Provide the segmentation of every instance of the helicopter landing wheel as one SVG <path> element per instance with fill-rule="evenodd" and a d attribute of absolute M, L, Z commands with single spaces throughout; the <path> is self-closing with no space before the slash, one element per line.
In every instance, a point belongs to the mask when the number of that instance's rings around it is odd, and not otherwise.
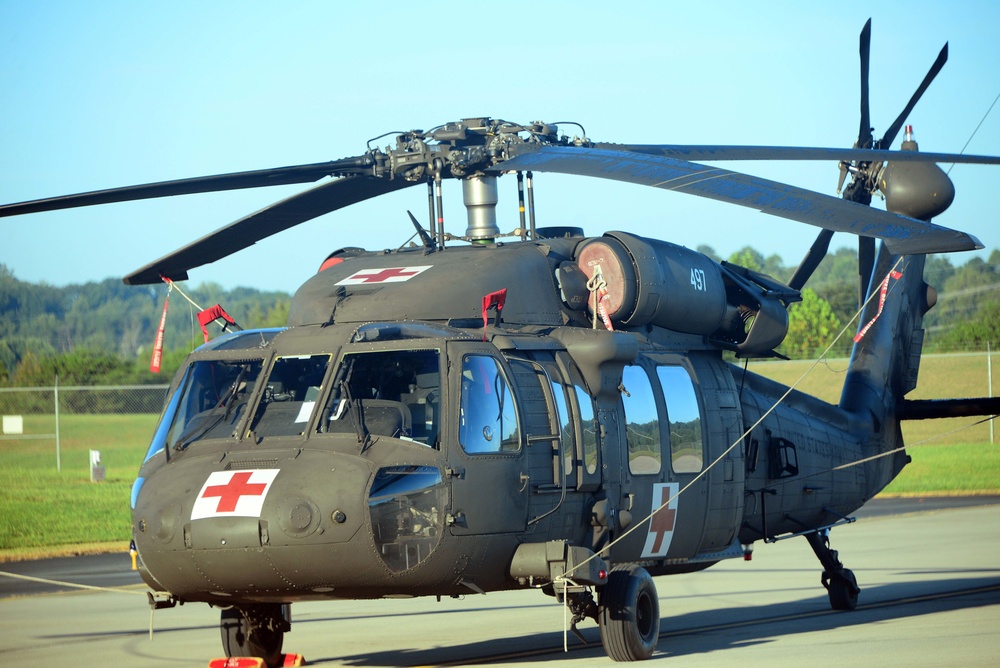
<path fill-rule="evenodd" d="M 283 636 L 288 624 L 282 616 L 280 604 L 251 606 L 246 608 L 229 607 L 222 610 L 220 624 L 222 644 L 227 657 L 259 657 L 269 666 L 275 666 L 281 664 Z"/>
<path fill-rule="evenodd" d="M 597 615 L 602 643 L 609 658 L 615 661 L 634 661 L 649 659 L 656 649 L 659 633 L 659 603 L 655 585 L 650 575 L 644 568 L 632 565 L 615 567 L 609 574 L 607 583 L 600 592 Z"/>
<path fill-rule="evenodd" d="M 856 609 L 860 589 L 857 584 L 856 578 L 851 570 L 845 568 L 831 576 L 824 572 L 823 583 L 827 586 L 831 609 L 848 611 Z"/>
<path fill-rule="evenodd" d="M 827 589 L 831 608 L 835 610 L 850 611 L 856 608 L 860 590 L 853 572 L 845 567 L 839 559 L 837 551 L 830 548 L 829 537 L 829 531 L 826 529 L 804 534 L 824 568 L 821 578 L 822 585 Z"/>

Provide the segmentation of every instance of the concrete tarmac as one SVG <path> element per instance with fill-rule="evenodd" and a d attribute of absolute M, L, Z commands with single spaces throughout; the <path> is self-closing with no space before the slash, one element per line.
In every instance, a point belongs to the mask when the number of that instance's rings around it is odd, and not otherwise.
<path fill-rule="evenodd" d="M 661 608 L 661 638 L 653 662 L 678 667 L 719 665 L 820 666 L 991 666 L 1000 659 L 1000 505 L 912 511 L 901 515 L 873 514 L 831 532 L 831 542 L 862 587 L 857 611 L 832 612 L 819 580 L 821 568 L 804 539 L 796 538 L 770 545 L 758 544 L 752 561 L 729 560 L 700 573 L 656 578 Z M 292 632 L 285 636 L 285 651 L 303 653 L 311 666 L 509 665 L 522 664 L 589 666 L 608 665 L 594 622 L 580 625 L 589 646 L 569 635 L 569 653 L 563 653 L 563 608 L 539 592 L 523 591 L 453 599 L 376 600 L 294 604 Z M 150 614 L 143 587 L 129 587 L 112 591 L 78 591 L 0 599 L 0 653 L 6 666 L 205 666 L 210 658 L 222 656 L 217 611 L 199 603 L 155 612 L 153 639 L 149 637 Z"/>

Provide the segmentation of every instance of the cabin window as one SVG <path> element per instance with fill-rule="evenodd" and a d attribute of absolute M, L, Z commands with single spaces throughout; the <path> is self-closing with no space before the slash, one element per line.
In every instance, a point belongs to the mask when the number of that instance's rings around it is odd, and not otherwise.
<path fill-rule="evenodd" d="M 386 436 L 414 442 L 433 447 L 437 445 L 440 420 L 440 353 L 438 349 L 420 350 L 392 350 L 345 354 L 333 381 L 333 386 L 317 428 L 322 433 L 356 433 L 361 440 L 369 436 Z"/>
<path fill-rule="evenodd" d="M 675 473 L 699 473 L 703 468 L 702 421 L 696 393 L 691 377 L 687 370 L 679 366 L 664 365 L 657 367 L 657 372 L 664 394 L 668 417 L 671 458 L 671 464 Z"/>
<path fill-rule="evenodd" d="M 574 425 L 568 407 L 564 386 L 555 380 L 551 380 L 551 386 L 552 394 L 554 398 L 556 407 L 556 419 L 558 424 L 562 462 L 562 470 L 566 474 L 567 485 L 573 485 L 576 468 L 576 442 Z"/>
<path fill-rule="evenodd" d="M 661 469 L 661 451 L 659 419 L 655 397 L 647 372 L 640 366 L 629 366 L 624 368 L 622 383 L 627 393 L 622 394 L 625 416 L 627 447 L 630 473 L 637 475 L 647 475 L 658 474 Z"/>
<path fill-rule="evenodd" d="M 593 401 L 585 389 L 579 386 L 575 386 L 576 396 L 580 414 L 582 449 L 583 460 L 586 473 L 592 475 L 598 472 L 598 443 Z"/>
<path fill-rule="evenodd" d="M 460 408 L 459 441 L 465 452 L 474 454 L 518 451 L 520 447 L 520 434 L 514 398 L 497 360 L 488 355 L 466 355 L 463 360 Z"/>
<path fill-rule="evenodd" d="M 232 438 L 237 436 L 236 428 L 246 413 L 246 409 L 262 367 L 262 359 L 249 360 L 196 360 L 189 366 L 183 385 L 178 390 L 180 397 L 172 416 L 165 412 L 164 419 L 173 418 L 166 436 L 166 443 L 176 450 L 182 450 L 195 441 L 210 438 Z"/>
<path fill-rule="evenodd" d="M 260 437 L 300 435 L 305 432 L 322 389 L 322 384 L 331 356 L 327 354 L 313 355 L 299 355 L 279 357 L 272 367 L 264 384 L 263 393 L 249 429 Z"/>

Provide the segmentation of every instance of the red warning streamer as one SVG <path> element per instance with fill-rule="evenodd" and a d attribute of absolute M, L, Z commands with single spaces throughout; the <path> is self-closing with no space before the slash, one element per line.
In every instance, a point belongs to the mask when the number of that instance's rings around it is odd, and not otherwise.
<path fill-rule="evenodd" d="M 607 282 L 603 275 L 600 263 L 594 267 L 594 274 L 587 284 L 587 288 L 591 293 L 591 306 L 594 313 L 600 317 L 605 326 L 608 331 L 614 331 L 613 327 L 606 304 L 609 299 L 609 294 L 607 290 Z M 593 325 L 596 330 L 596 318 Z"/>
<path fill-rule="evenodd" d="M 609 299 L 607 288 L 603 286 L 598 289 L 599 295 L 597 299 L 597 310 L 605 326 L 608 331 L 615 331 L 607 310 L 606 303 Z"/>
<path fill-rule="evenodd" d="M 156 336 L 150 364 L 150 371 L 153 373 L 160 373 L 161 367 L 165 330 L 165 324 L 169 302 L 169 296 L 170 290 L 169 288 L 165 299 L 164 306 Z"/>
<path fill-rule="evenodd" d="M 484 326 L 483 342 L 487 340 L 486 328 L 488 323 L 488 312 L 490 308 L 496 307 L 498 317 L 504 306 L 507 292 L 506 288 L 485 295 L 482 300 L 482 315 Z"/>
<path fill-rule="evenodd" d="M 855 343 L 859 342 L 866 334 L 882 313 L 887 293 L 888 285 L 890 278 L 897 280 L 902 277 L 902 273 L 893 269 L 885 278 L 881 284 L 878 310 L 876 314 L 858 333 L 854 338 Z"/>
<path fill-rule="evenodd" d="M 207 329 L 208 324 L 220 318 L 224 319 L 227 325 L 236 325 L 234 319 L 218 304 L 213 306 L 198 313 L 198 320 L 204 336 L 204 342 L 209 342 L 209 335 Z"/>

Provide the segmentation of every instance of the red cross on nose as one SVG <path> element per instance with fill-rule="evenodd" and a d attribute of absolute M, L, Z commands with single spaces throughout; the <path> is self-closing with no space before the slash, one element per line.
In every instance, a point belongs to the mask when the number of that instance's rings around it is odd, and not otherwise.
<path fill-rule="evenodd" d="M 252 472 L 240 472 L 234 474 L 226 485 L 215 485 L 206 487 L 201 498 L 220 497 L 216 512 L 232 512 L 236 510 L 238 502 L 242 496 L 259 496 L 263 494 L 268 485 L 261 483 L 250 484 L 249 482 Z"/>

